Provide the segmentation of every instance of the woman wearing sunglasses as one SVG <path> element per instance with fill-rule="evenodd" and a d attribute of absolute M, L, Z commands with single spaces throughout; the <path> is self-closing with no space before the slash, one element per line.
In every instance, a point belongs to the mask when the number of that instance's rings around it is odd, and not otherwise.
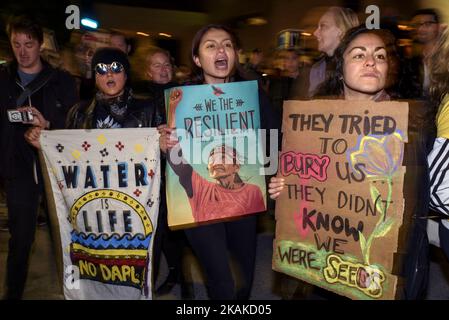
<path fill-rule="evenodd" d="M 137 99 L 132 95 L 132 91 L 127 85 L 129 79 L 130 65 L 127 56 L 121 50 L 114 48 L 103 48 L 96 51 L 92 59 L 92 69 L 95 73 L 95 79 L 97 90 L 95 97 L 90 101 L 85 102 L 75 105 L 69 112 L 66 123 L 67 128 L 101 129 L 116 128 L 145 127 L 152 127 L 156 126 L 156 109 L 151 104 L 149 100 L 143 100 Z"/>
<path fill-rule="evenodd" d="M 102 129 L 119 128 L 152 127 L 156 127 L 157 111 L 153 104 L 148 100 L 138 99 L 133 96 L 132 91 L 127 85 L 129 79 L 130 65 L 127 56 L 121 50 L 114 48 L 102 48 L 97 50 L 92 59 L 92 68 L 95 72 L 95 80 L 97 91 L 93 99 L 80 102 L 72 107 L 69 112 L 66 119 L 66 128 L 71 129 Z M 25 134 L 25 138 L 29 143 L 37 148 L 40 148 L 39 139 L 41 128 L 37 126 L 28 130 Z"/>

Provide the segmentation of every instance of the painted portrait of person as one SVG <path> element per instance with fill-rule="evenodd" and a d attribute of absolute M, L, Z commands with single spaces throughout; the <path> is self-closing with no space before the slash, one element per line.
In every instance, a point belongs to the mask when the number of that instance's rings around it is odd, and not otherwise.
<path fill-rule="evenodd" d="M 167 153 L 168 162 L 175 173 L 179 178 L 180 183 L 186 193 L 192 212 L 195 222 L 200 222 L 244 215 L 246 214 L 264 211 L 266 211 L 264 197 L 259 186 L 245 182 L 239 174 L 243 164 L 242 158 L 238 153 L 236 149 L 225 143 L 215 145 L 210 151 L 206 167 L 208 174 L 207 178 L 201 174 L 190 164 L 185 161 L 173 161 L 172 157 L 174 154 L 170 152 Z M 169 127 L 175 127 L 175 117 L 176 107 L 182 98 L 182 88 L 176 88 L 171 91 L 170 97 L 169 118 Z M 180 144 L 176 144 L 175 148 L 172 152 L 177 152 L 179 157 L 183 156 Z"/>

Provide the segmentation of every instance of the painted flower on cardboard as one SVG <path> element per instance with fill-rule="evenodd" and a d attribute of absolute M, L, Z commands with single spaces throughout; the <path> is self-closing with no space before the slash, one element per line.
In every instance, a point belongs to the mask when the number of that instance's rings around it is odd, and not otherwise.
<path fill-rule="evenodd" d="M 363 170 L 367 177 L 391 177 L 398 168 L 402 165 L 404 144 L 402 137 L 397 131 L 396 133 L 379 138 L 368 136 L 361 138 L 355 152 L 350 153 L 350 162 L 353 169 L 357 164 L 361 164 L 365 165 L 360 169 Z"/>
<path fill-rule="evenodd" d="M 379 216 L 378 220 L 371 234 L 365 236 L 362 232 L 359 231 L 360 245 L 363 258 L 366 265 L 370 265 L 370 253 L 373 242 L 376 238 L 383 238 L 388 234 L 395 223 L 395 218 L 386 216 L 391 202 L 392 194 L 393 190 L 392 186 L 394 174 L 402 164 L 404 147 L 404 140 L 399 132 L 394 133 L 380 138 L 370 136 L 366 136 L 360 139 L 357 146 L 353 152 L 347 153 L 350 159 L 350 163 L 353 169 L 358 165 L 364 165 L 359 168 L 364 172 L 366 176 L 374 181 L 384 181 L 387 185 L 387 193 L 382 195 L 374 183 L 370 183 L 370 193 L 372 201 L 375 206 Z"/>

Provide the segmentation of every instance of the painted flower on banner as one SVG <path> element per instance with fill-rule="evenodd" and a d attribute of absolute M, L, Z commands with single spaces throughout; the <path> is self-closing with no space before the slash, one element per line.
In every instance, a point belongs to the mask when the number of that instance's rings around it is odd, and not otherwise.
<path fill-rule="evenodd" d="M 82 143 L 82 148 L 86 151 L 88 151 L 91 146 L 87 141 L 84 141 L 83 145 Z"/>
<path fill-rule="evenodd" d="M 64 149 L 64 146 L 60 144 L 59 143 L 56 147 L 56 148 L 60 154 L 61 153 L 62 153 Z"/>
<path fill-rule="evenodd" d="M 100 150 L 100 152 L 103 158 L 104 157 L 105 157 L 109 155 L 109 151 L 108 153 L 107 148 L 103 148 L 105 149 Z"/>
<path fill-rule="evenodd" d="M 120 152 L 124 147 L 124 146 L 121 142 L 120 140 L 115 146 Z"/>
<path fill-rule="evenodd" d="M 353 170 L 357 164 L 361 164 L 365 165 L 361 168 L 367 177 L 391 177 L 402 164 L 404 143 L 402 136 L 397 131 L 394 134 L 388 135 L 381 138 L 366 136 L 360 140 L 355 152 L 350 153 L 350 162 Z"/>

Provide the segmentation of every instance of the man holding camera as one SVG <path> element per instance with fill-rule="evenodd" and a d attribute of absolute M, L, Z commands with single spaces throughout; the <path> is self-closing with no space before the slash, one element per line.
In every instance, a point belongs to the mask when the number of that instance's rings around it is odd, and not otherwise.
<path fill-rule="evenodd" d="M 10 236 L 7 263 L 7 288 L 6 299 L 21 299 L 24 290 L 27 274 L 29 256 L 34 239 L 39 201 L 44 189 L 42 176 L 38 162 L 37 151 L 24 140 L 24 132 L 32 125 L 39 126 L 46 129 L 63 129 L 67 110 L 78 101 L 78 95 L 74 79 L 67 73 L 52 67 L 40 57 L 40 52 L 43 41 L 43 31 L 41 27 L 33 18 L 26 16 L 18 16 L 11 19 L 7 26 L 7 32 L 14 55 L 15 60 L 0 69 L 0 179 L 4 179 L 8 211 L 8 221 Z"/>

